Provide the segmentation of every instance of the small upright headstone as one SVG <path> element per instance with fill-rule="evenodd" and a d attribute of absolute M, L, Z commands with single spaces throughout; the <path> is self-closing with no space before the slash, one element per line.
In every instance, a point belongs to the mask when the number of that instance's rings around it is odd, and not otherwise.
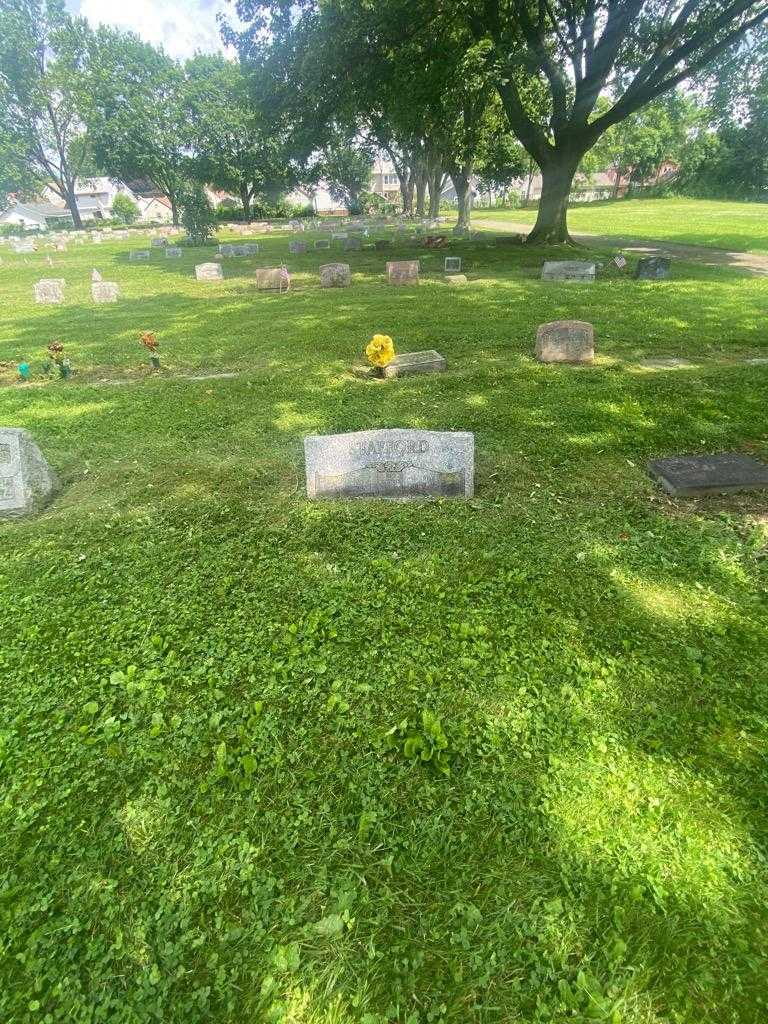
<path fill-rule="evenodd" d="M 34 242 L 30 241 L 23 241 L 16 243 L 13 247 L 13 251 L 18 254 L 30 254 L 35 252 Z"/>
<path fill-rule="evenodd" d="M 317 250 L 325 249 L 329 249 L 331 244 L 329 239 L 317 239 L 314 244 L 314 248 Z"/>
<path fill-rule="evenodd" d="M 153 238 L 151 242 L 151 248 L 164 248 L 167 244 L 167 238 L 163 237 Z"/>
<path fill-rule="evenodd" d="M 350 238 L 347 232 L 333 232 L 331 238 L 332 236 L 332 241 L 346 241 Z"/>
<path fill-rule="evenodd" d="M 258 290 L 286 290 L 287 285 L 286 278 L 286 272 L 281 266 L 276 268 L 261 268 L 256 271 L 256 285 Z"/>
<path fill-rule="evenodd" d="M 387 262 L 386 266 L 389 284 L 394 285 L 406 285 L 419 283 L 419 260 L 409 260 L 407 261 L 391 261 Z"/>
<path fill-rule="evenodd" d="M 57 490 L 58 485 L 56 477 L 29 433 L 25 430 L 17 428 L 0 428 L 0 518 L 18 518 L 37 512 Z"/>
<path fill-rule="evenodd" d="M 342 287 L 348 287 L 351 283 L 351 269 L 349 265 L 344 263 L 332 263 L 321 266 L 319 271 L 321 287 L 325 288 Z"/>
<path fill-rule="evenodd" d="M 260 250 L 258 243 L 246 243 L 241 247 L 242 251 L 242 255 L 247 256 L 252 256 L 258 254 Z"/>
<path fill-rule="evenodd" d="M 664 280 L 669 278 L 671 266 L 671 258 L 665 257 L 644 257 L 639 260 L 636 271 L 636 279 L 641 280 Z"/>
<path fill-rule="evenodd" d="M 142 261 L 149 260 L 151 254 L 149 250 L 133 250 L 129 252 L 129 261 Z"/>
<path fill-rule="evenodd" d="M 536 357 L 539 361 L 547 363 L 560 362 L 582 363 L 594 361 L 594 327 L 589 323 L 572 320 L 549 322 L 538 327 L 536 339 Z"/>
<path fill-rule="evenodd" d="M 166 258 L 179 258 L 183 255 L 183 251 L 180 247 L 174 246 L 167 246 L 165 249 L 165 254 Z"/>
<path fill-rule="evenodd" d="M 462 268 L 462 261 L 461 257 L 445 257 L 444 264 L 444 271 L 446 274 L 455 273 L 460 273 Z"/>
<path fill-rule="evenodd" d="M 59 304 L 64 301 L 63 286 L 64 282 L 59 279 L 42 279 L 34 285 L 34 292 L 35 302 L 41 304 Z"/>
<path fill-rule="evenodd" d="M 289 240 L 289 253 L 294 254 L 303 254 L 307 252 L 307 243 L 302 240 Z"/>
<path fill-rule="evenodd" d="M 411 375 L 424 374 L 444 371 L 447 365 L 445 357 L 435 350 L 427 350 L 398 354 L 384 369 L 384 377 L 395 378 Z"/>
<path fill-rule="evenodd" d="M 223 279 L 223 272 L 220 263 L 209 262 L 195 266 L 195 273 L 197 281 L 217 281 Z"/>
<path fill-rule="evenodd" d="M 467 284 L 469 282 L 465 274 L 450 274 L 446 276 L 445 280 L 448 285 L 454 287 L 460 287 Z"/>
<path fill-rule="evenodd" d="M 315 435 L 304 438 L 307 498 L 384 498 L 404 500 L 432 497 L 452 497 L 471 498 L 474 492 L 474 434 L 466 432 L 441 432 L 412 429 L 382 429 L 324 436 Z"/>
<path fill-rule="evenodd" d="M 91 292 L 93 301 L 98 304 L 113 303 L 117 302 L 119 291 L 117 283 L 111 282 L 106 282 L 100 280 L 91 284 Z"/>
<path fill-rule="evenodd" d="M 742 491 L 768 490 L 768 465 L 750 456 L 739 453 L 724 453 L 715 455 L 693 456 L 680 456 L 651 461 L 648 465 L 649 474 L 659 482 L 668 493 L 676 497 L 703 496 Z"/>
<path fill-rule="evenodd" d="M 219 245 L 218 253 L 222 256 L 226 256 L 230 257 L 234 255 L 234 253 L 236 246 L 230 243 L 225 243 Z"/>
<path fill-rule="evenodd" d="M 570 261 L 546 261 L 543 266 L 541 274 L 541 280 L 546 281 L 575 282 L 589 283 L 595 280 L 596 268 L 594 262 L 568 260 Z"/>
<path fill-rule="evenodd" d="M 347 237 L 343 243 L 343 251 L 356 251 L 361 249 L 362 245 L 361 239 L 358 237 Z"/>
<path fill-rule="evenodd" d="M 102 275 L 96 268 L 92 269 L 91 278 L 92 283 L 94 282 L 98 282 L 102 281 Z"/>

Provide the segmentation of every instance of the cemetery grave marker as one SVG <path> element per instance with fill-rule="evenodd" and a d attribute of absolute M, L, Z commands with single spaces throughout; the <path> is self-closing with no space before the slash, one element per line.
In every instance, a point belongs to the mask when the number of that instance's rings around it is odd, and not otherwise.
<path fill-rule="evenodd" d="M 590 283 L 595 281 L 596 265 L 592 262 L 567 260 L 569 261 L 546 261 L 543 266 L 541 274 L 541 281 L 575 282 Z"/>
<path fill-rule="evenodd" d="M 409 260 L 407 261 L 388 261 L 386 265 L 388 277 L 388 281 L 390 285 L 406 285 L 419 283 L 419 260 Z"/>
<path fill-rule="evenodd" d="M 545 363 L 564 362 L 579 363 L 594 361 L 594 327 L 589 323 L 573 320 L 562 320 L 540 325 L 537 330 L 536 341 L 536 359 Z"/>
<path fill-rule="evenodd" d="M 356 251 L 361 249 L 362 245 L 361 239 L 358 237 L 350 237 L 343 241 L 343 251 Z"/>
<path fill-rule="evenodd" d="M 112 303 L 117 302 L 119 291 L 118 285 L 113 282 L 107 282 L 99 280 L 92 283 L 91 288 L 92 299 L 95 303 L 100 304 Z"/>
<path fill-rule="evenodd" d="M 465 274 L 450 274 L 445 278 L 447 285 L 454 287 L 459 287 L 467 284 L 469 282 Z"/>
<path fill-rule="evenodd" d="M 322 288 L 347 287 L 351 285 L 351 269 L 349 265 L 344 263 L 332 263 L 321 266 L 319 270 L 320 278 L 320 283 Z"/>
<path fill-rule="evenodd" d="M 179 258 L 183 255 L 183 251 L 180 247 L 172 246 L 167 246 L 165 250 L 165 254 L 166 258 Z"/>
<path fill-rule="evenodd" d="M 461 257 L 445 257 L 444 264 L 444 272 L 447 274 L 461 272 L 462 266 L 462 261 Z"/>
<path fill-rule="evenodd" d="M 331 244 L 329 239 L 319 239 L 314 242 L 314 247 L 316 250 L 325 249 L 329 249 Z"/>
<path fill-rule="evenodd" d="M 35 302 L 39 304 L 61 304 L 64 300 L 63 287 L 65 282 L 61 279 L 42 279 L 33 285 L 34 291 Z"/>
<path fill-rule="evenodd" d="M 149 250 L 132 250 L 129 254 L 129 261 L 141 261 L 150 259 L 151 254 Z"/>
<path fill-rule="evenodd" d="M 91 282 L 98 282 L 102 281 L 102 275 L 98 270 L 94 268 L 91 273 Z"/>
<path fill-rule="evenodd" d="M 26 430 L 17 428 L 0 428 L 0 518 L 19 518 L 38 511 L 58 489 L 57 479 L 30 434 Z"/>
<path fill-rule="evenodd" d="M 307 252 L 307 243 L 302 240 L 289 240 L 289 253 L 294 254 L 303 254 Z"/>
<path fill-rule="evenodd" d="M 768 466 L 754 458 L 740 453 L 726 453 L 714 455 L 694 456 L 680 456 L 656 460 L 648 462 L 648 472 L 671 495 L 677 497 L 695 497 L 743 491 L 768 490 Z"/>
<path fill-rule="evenodd" d="M 256 271 L 256 285 L 258 290 L 272 290 L 287 291 L 290 284 L 290 277 L 285 267 L 279 267 L 275 268 L 261 268 Z"/>
<path fill-rule="evenodd" d="M 223 273 L 222 268 L 219 263 L 211 262 L 195 265 L 195 276 L 198 281 L 214 281 L 223 280 Z"/>
<path fill-rule="evenodd" d="M 405 376 L 445 371 L 447 365 L 445 357 L 435 350 L 426 350 L 414 352 L 397 354 L 391 362 L 384 367 L 383 373 L 386 378 L 396 378 Z"/>
<path fill-rule="evenodd" d="M 636 271 L 635 277 L 639 280 L 647 280 L 651 281 L 668 279 L 670 275 L 671 265 L 671 258 L 665 257 L 644 257 L 639 260 Z"/>
<path fill-rule="evenodd" d="M 474 434 L 466 432 L 444 432 L 397 428 L 328 435 L 314 435 L 304 438 L 307 498 L 384 498 L 406 500 L 434 497 L 472 497 L 474 492 Z"/>

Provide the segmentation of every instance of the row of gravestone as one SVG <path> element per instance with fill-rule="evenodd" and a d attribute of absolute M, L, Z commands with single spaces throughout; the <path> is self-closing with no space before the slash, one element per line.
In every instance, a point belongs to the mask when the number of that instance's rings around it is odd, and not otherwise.
<path fill-rule="evenodd" d="M 395 428 L 328 435 L 311 435 L 303 438 L 307 498 L 312 499 L 384 499 L 407 500 L 434 498 L 471 498 L 474 494 L 475 437 L 472 433 Z M 682 456 L 650 461 L 648 471 L 674 496 L 697 496 L 744 490 L 768 490 L 768 465 L 739 452 L 704 456 Z M 0 427 L 0 518 L 20 518 L 40 510 L 58 490 L 58 480 L 27 430 Z"/>
<path fill-rule="evenodd" d="M 35 302 L 39 304 L 62 304 L 64 300 L 64 289 L 66 284 L 65 279 L 43 279 L 33 285 Z M 99 280 L 91 282 L 91 294 L 94 302 L 100 304 L 117 302 L 119 295 L 118 283 Z"/>
<path fill-rule="evenodd" d="M 547 281 L 590 283 L 595 281 L 597 266 L 594 262 L 582 261 L 546 261 L 543 266 L 540 279 Z M 669 278 L 672 260 L 668 257 L 643 257 L 638 262 L 635 278 L 642 280 L 661 280 Z M 625 265 L 627 260 L 622 260 Z"/>

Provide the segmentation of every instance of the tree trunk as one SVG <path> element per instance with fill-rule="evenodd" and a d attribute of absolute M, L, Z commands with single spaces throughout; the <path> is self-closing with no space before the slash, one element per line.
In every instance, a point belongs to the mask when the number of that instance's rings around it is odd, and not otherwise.
<path fill-rule="evenodd" d="M 620 187 L 623 169 L 621 164 L 617 164 L 616 169 L 616 177 L 614 185 L 613 196 L 616 200 L 619 196 Z"/>
<path fill-rule="evenodd" d="M 534 163 L 532 157 L 529 161 L 528 177 L 527 184 L 525 200 L 526 205 L 530 201 L 532 185 Z"/>
<path fill-rule="evenodd" d="M 427 184 L 427 175 L 423 172 L 419 172 L 416 177 L 416 215 L 421 218 L 425 216 L 425 204 Z"/>
<path fill-rule="evenodd" d="M 542 192 L 540 197 L 536 224 L 526 239 L 528 243 L 557 244 L 561 243 L 574 244 L 569 234 L 567 226 L 567 214 L 569 198 L 574 176 L 582 155 L 555 153 L 551 162 L 547 162 L 541 167 L 542 179 Z"/>
<path fill-rule="evenodd" d="M 437 168 L 431 174 L 429 180 L 429 216 L 433 219 L 439 217 L 442 186 L 443 173 L 441 168 Z"/>
<path fill-rule="evenodd" d="M 249 186 L 244 184 L 240 189 L 240 196 L 243 209 L 243 217 L 246 222 L 250 223 L 251 219 L 251 210 L 250 206 L 251 198 Z"/>
<path fill-rule="evenodd" d="M 457 195 L 458 217 L 456 228 L 458 230 L 470 230 L 471 208 L 471 195 L 469 175 L 462 172 L 450 173 Z"/>
<path fill-rule="evenodd" d="M 75 230 L 83 230 L 83 222 L 77 206 L 76 195 L 73 186 L 67 188 L 64 197 L 67 206 L 71 214 Z"/>
<path fill-rule="evenodd" d="M 171 204 L 172 220 L 172 224 L 175 226 L 179 226 L 179 211 L 175 194 L 171 193 L 169 196 L 169 200 Z"/>

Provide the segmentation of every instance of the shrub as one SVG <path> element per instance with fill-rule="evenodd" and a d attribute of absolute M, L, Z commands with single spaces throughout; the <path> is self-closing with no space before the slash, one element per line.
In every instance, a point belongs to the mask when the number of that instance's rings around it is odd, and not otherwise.
<path fill-rule="evenodd" d="M 181 221 L 185 229 L 189 242 L 194 245 L 204 245 L 215 230 L 215 216 L 202 187 L 198 184 L 190 184 L 181 199 Z"/>
<path fill-rule="evenodd" d="M 115 198 L 112 205 L 112 219 L 125 224 L 132 224 L 139 218 L 140 212 L 139 208 L 136 203 L 123 193 L 119 193 Z"/>

